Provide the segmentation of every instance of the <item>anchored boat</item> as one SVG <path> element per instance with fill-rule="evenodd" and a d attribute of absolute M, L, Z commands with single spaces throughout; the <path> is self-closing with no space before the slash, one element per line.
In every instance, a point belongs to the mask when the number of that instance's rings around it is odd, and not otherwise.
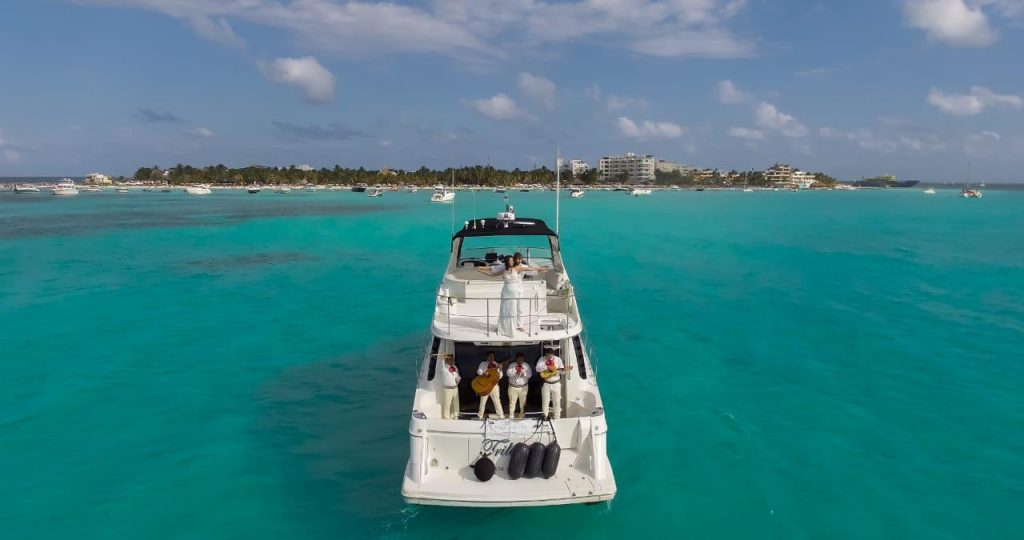
<path fill-rule="evenodd" d="M 452 237 L 450 255 L 437 295 L 430 340 L 421 359 L 409 427 L 410 451 L 401 491 L 405 501 L 415 504 L 488 507 L 533 506 L 599 502 L 614 498 L 617 488 L 606 451 L 607 423 L 592 358 L 584 341 L 582 319 L 560 251 L 559 235 L 539 219 L 517 217 L 509 205 L 497 217 L 470 220 Z M 505 293 L 504 260 L 520 252 L 527 267 L 547 270 L 525 274 L 514 299 Z M 510 389 L 517 395 L 525 394 L 525 403 L 513 418 L 508 399 Z M 501 408 L 487 402 L 481 418 L 481 395 L 492 396 L 496 384 Z M 531 370 L 517 371 L 519 354 Z M 517 324 L 498 325 L 500 316 L 506 324 L 511 313 Z M 541 400 L 555 396 L 549 408 Z M 560 357 L 562 370 L 551 357 Z"/>

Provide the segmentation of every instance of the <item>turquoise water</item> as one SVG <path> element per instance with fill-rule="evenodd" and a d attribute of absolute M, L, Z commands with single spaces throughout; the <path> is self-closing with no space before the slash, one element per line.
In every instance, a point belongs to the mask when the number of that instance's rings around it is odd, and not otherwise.
<path fill-rule="evenodd" d="M 608 505 L 502 510 L 472 510 L 406 506 L 398 495 L 409 442 L 406 431 L 415 374 L 447 248 L 450 208 L 424 202 L 430 194 L 389 194 L 377 200 L 353 193 L 232 194 L 192 197 L 179 193 L 85 194 L 71 198 L 0 193 L 0 518 L 4 538 L 493 538 L 657 535 L 709 538 L 1024 538 L 1024 493 L 1024 193 L 988 190 L 982 200 L 962 200 L 949 190 L 930 198 L 912 190 L 846 193 L 659 192 L 647 199 L 602 192 L 563 202 L 563 247 L 594 350 L 610 425 L 609 450 L 620 491 Z M 551 194 L 515 194 L 520 215 L 552 216 Z M 498 195 L 477 196 L 478 213 L 490 215 L 501 206 Z M 470 217 L 471 195 L 459 194 L 458 222 Z"/>

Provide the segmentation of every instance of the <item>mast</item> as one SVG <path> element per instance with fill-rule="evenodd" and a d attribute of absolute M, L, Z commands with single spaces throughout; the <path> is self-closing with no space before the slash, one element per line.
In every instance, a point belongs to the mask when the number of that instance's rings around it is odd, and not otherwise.
<path fill-rule="evenodd" d="M 453 156 L 452 161 L 452 235 L 455 235 L 455 159 Z M 441 190 L 442 195 L 445 190 Z"/>
<path fill-rule="evenodd" d="M 561 165 L 560 150 L 556 145 L 556 234 L 559 234 L 560 222 L 560 175 Z"/>

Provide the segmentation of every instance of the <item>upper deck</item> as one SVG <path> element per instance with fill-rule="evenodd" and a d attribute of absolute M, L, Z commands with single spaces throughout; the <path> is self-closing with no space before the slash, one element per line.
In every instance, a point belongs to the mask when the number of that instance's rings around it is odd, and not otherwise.
<path fill-rule="evenodd" d="M 465 223 L 464 227 L 453 236 L 451 255 L 438 292 L 432 330 L 435 336 L 458 341 L 512 342 L 562 339 L 580 333 L 582 326 L 572 286 L 560 255 L 558 237 L 541 219 L 516 218 L 509 207 L 496 218 L 480 219 Z M 504 258 L 518 252 L 523 254 L 525 264 L 532 267 L 547 267 L 548 271 L 524 275 L 522 294 L 517 303 L 522 331 L 517 331 L 511 337 L 498 334 L 497 327 L 503 281 L 501 275 L 489 276 L 476 270 L 482 267 L 500 267 Z M 467 240 L 477 245 L 466 245 Z"/>

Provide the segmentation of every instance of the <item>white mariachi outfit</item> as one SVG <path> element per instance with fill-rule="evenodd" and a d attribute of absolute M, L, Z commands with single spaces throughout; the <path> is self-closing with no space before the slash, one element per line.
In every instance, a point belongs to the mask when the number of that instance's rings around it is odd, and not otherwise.
<path fill-rule="evenodd" d="M 541 391 L 542 409 L 542 415 L 548 416 L 550 403 L 551 417 L 559 420 L 561 412 L 561 374 L 557 372 L 549 378 L 544 380 Z M 536 370 L 538 373 L 554 369 L 563 369 L 564 365 L 562 359 L 553 355 L 550 359 L 545 356 L 540 357 L 536 365 Z"/>
<path fill-rule="evenodd" d="M 485 416 L 486 405 L 489 397 L 493 402 L 495 410 L 499 418 L 504 418 L 504 411 L 500 399 L 500 385 L 496 383 L 489 394 L 480 397 L 480 402 L 478 415 L 482 420 Z M 493 362 L 484 361 L 480 363 L 477 372 L 478 375 L 482 375 L 492 368 L 496 370 L 500 380 L 503 376 L 500 364 Z"/>
<path fill-rule="evenodd" d="M 525 362 L 520 363 L 516 362 L 509 365 L 506 371 L 508 378 L 509 417 L 523 418 L 525 414 L 525 407 L 528 390 L 528 384 L 532 374 L 532 368 Z M 515 414 L 517 402 L 519 405 L 519 411 L 518 415 Z"/>
<path fill-rule="evenodd" d="M 444 389 L 442 407 L 442 418 L 447 419 L 457 419 L 460 411 L 458 384 L 462 381 L 457 366 L 444 364 L 442 367 Z"/>

